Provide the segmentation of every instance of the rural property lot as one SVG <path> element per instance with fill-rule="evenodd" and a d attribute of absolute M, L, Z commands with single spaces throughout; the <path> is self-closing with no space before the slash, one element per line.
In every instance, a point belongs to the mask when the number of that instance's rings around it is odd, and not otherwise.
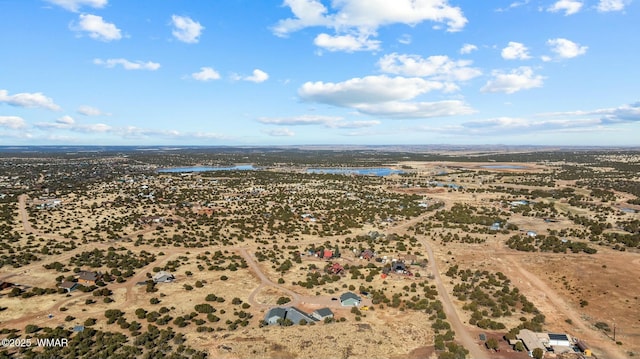
<path fill-rule="evenodd" d="M 1 337 L 49 336 L 57 325 L 67 330 L 56 335 L 81 338 L 72 328 L 84 326 L 86 335 L 109 335 L 116 350 L 152 355 L 159 350 L 189 357 L 237 358 L 311 358 L 315 357 L 384 358 L 465 357 L 478 358 L 525 358 L 503 339 L 523 328 L 537 328 L 544 332 L 565 333 L 584 341 L 599 358 L 621 358 L 640 352 L 640 318 L 637 314 L 640 293 L 637 186 L 629 162 L 636 154 L 604 157 L 599 153 L 567 156 L 560 160 L 545 152 L 535 161 L 487 161 L 487 155 L 451 153 L 449 161 L 407 160 L 408 154 L 369 167 L 388 167 L 405 173 L 380 176 L 305 173 L 306 167 L 318 167 L 316 163 L 301 162 L 278 167 L 256 162 L 256 171 L 157 173 L 162 157 L 134 154 L 116 160 L 111 153 L 93 158 L 6 160 L 15 166 L 3 168 L 12 178 L 0 187 L 2 226 L 0 281 L 8 284 L 0 292 Z M 266 313 L 276 306 L 295 307 L 307 313 L 323 308 L 332 309 L 333 319 L 265 326 Z M 171 163 L 214 165 L 206 154 L 179 153 Z M 349 291 L 361 298 L 358 307 L 342 306 L 340 296 Z M 327 153 L 323 165 L 354 167 L 357 155 L 344 164 Z M 496 338 L 501 352 L 489 351 L 478 334 Z M 43 166 L 57 166 L 47 177 L 17 171 L 29 167 L 35 173 Z M 85 175 L 72 164 L 92 162 L 92 176 Z M 47 348 L 49 355 L 72 356 L 62 348 Z M 609 167 L 585 172 L 605 157 Z M 87 283 L 83 272 L 96 273 L 99 279 Z M 70 293 L 58 287 L 64 282 L 76 285 Z M 165 271 L 174 280 L 153 282 Z M 3 348 L 5 354 L 17 356 L 18 348 Z M 88 338 L 72 343 L 79 348 Z M 14 165 L 27 161 L 32 167 Z M 170 338 L 162 346 L 156 340 Z"/>

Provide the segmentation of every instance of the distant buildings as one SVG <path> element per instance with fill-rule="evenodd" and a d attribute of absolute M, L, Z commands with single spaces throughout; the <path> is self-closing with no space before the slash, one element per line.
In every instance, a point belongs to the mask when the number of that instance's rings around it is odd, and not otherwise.
<path fill-rule="evenodd" d="M 137 221 L 141 224 L 157 224 L 165 222 L 165 218 L 161 216 L 146 216 L 144 217 L 140 217 Z"/>
<path fill-rule="evenodd" d="M 53 209 L 58 207 L 62 205 L 62 199 L 41 197 L 33 202 L 35 205 L 37 209 Z"/>
<path fill-rule="evenodd" d="M 363 259 L 370 260 L 375 256 L 375 252 L 371 249 L 366 249 L 360 253 L 360 258 Z"/>
<path fill-rule="evenodd" d="M 328 272 L 332 274 L 342 274 L 344 271 L 344 267 L 338 263 L 334 263 L 328 268 Z"/>

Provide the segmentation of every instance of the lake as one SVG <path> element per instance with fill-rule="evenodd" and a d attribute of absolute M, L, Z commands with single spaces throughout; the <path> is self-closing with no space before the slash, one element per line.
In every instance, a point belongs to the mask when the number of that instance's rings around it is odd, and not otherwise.
<path fill-rule="evenodd" d="M 347 174 L 364 175 L 385 176 L 404 173 L 403 171 L 391 169 L 392 168 L 310 168 L 305 172 L 316 174 Z"/>
<path fill-rule="evenodd" d="M 168 168 L 158 169 L 158 173 L 177 173 L 200 172 L 223 171 L 232 171 L 236 170 L 241 171 L 254 170 L 258 169 L 251 165 L 239 165 L 231 167 L 210 167 L 204 166 L 182 167 Z"/>

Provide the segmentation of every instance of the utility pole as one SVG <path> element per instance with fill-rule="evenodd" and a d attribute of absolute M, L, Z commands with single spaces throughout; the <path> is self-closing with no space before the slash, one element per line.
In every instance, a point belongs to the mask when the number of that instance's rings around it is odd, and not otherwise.
<path fill-rule="evenodd" d="M 613 327 L 613 340 L 615 343 L 616 339 L 616 325 L 614 320 Z"/>

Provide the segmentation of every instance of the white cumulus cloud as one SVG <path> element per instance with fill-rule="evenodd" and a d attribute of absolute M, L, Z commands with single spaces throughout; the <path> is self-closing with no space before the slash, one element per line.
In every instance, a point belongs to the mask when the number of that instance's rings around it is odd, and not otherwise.
<path fill-rule="evenodd" d="M 543 83 L 544 77 L 539 75 L 535 75 L 533 71 L 530 67 L 522 66 L 507 73 L 500 71 L 496 71 L 492 72 L 493 78 L 487 82 L 485 86 L 480 90 L 483 92 L 498 93 L 504 93 L 511 94 L 519 91 L 533 88 L 542 87 Z"/>
<path fill-rule="evenodd" d="M 36 123 L 34 127 L 41 129 L 66 129 L 73 130 L 75 126 L 76 122 L 71 116 L 66 115 L 59 118 L 53 123 Z"/>
<path fill-rule="evenodd" d="M 148 62 L 138 61 L 133 62 L 126 59 L 120 58 L 114 59 L 105 59 L 107 60 L 99 59 L 94 59 L 93 63 L 97 65 L 103 66 L 107 68 L 113 68 L 119 65 L 123 67 L 126 70 L 145 70 L 154 71 L 160 69 L 160 65 L 161 64 L 149 61 Z"/>
<path fill-rule="evenodd" d="M 470 44 L 464 44 L 462 48 L 459 50 L 460 54 L 468 54 L 474 51 L 478 50 L 478 48 L 476 45 Z"/>
<path fill-rule="evenodd" d="M 25 120 L 20 117 L 16 116 L 0 116 L 0 127 L 3 127 L 11 129 L 20 129 L 26 127 L 26 123 Z"/>
<path fill-rule="evenodd" d="M 106 113 L 105 113 L 100 110 L 96 108 L 91 106 L 83 105 L 78 108 L 77 112 L 83 115 L 88 116 L 95 116 L 110 115 Z"/>
<path fill-rule="evenodd" d="M 607 12 L 620 11 L 624 10 L 625 6 L 630 3 L 630 0 L 600 0 L 597 6 L 598 11 L 603 12 Z"/>
<path fill-rule="evenodd" d="M 554 53 L 560 58 L 567 59 L 576 57 L 585 54 L 588 48 L 587 46 L 582 46 L 576 43 L 566 39 L 562 38 L 558 38 L 554 39 L 547 40 L 547 45 L 549 45 Z"/>
<path fill-rule="evenodd" d="M 582 1 L 570 0 L 559 0 L 551 6 L 547 8 L 547 11 L 552 12 L 557 12 L 564 11 L 564 15 L 566 16 L 574 14 L 580 11 L 583 5 Z"/>
<path fill-rule="evenodd" d="M 528 52 L 528 48 L 521 43 L 515 42 L 509 42 L 507 47 L 503 48 L 501 52 L 501 56 L 505 59 L 510 60 L 525 60 L 531 58 Z"/>
<path fill-rule="evenodd" d="M 392 77 L 382 75 L 380 76 L 369 76 L 362 78 L 355 78 L 342 82 L 337 83 L 327 82 L 307 82 L 302 85 L 298 92 L 301 98 L 305 100 L 342 106 L 347 106 L 362 103 L 376 103 L 400 100 L 408 100 L 433 90 L 443 89 L 444 85 L 440 82 L 430 81 L 420 78 Z"/>
<path fill-rule="evenodd" d="M 292 11 L 294 17 L 281 20 L 271 29 L 278 36 L 286 36 L 291 33 L 309 27 L 324 27 L 332 29 L 337 33 L 333 35 L 327 35 L 319 39 L 327 41 L 351 41 L 364 38 L 371 35 L 375 36 L 376 30 L 380 27 L 395 24 L 402 24 L 413 26 L 428 21 L 447 24 L 447 31 L 453 32 L 462 30 L 468 20 L 464 16 L 460 8 L 449 5 L 448 0 L 346 0 L 332 1 L 329 8 L 319 0 L 284 0 L 284 4 Z M 379 48 L 371 43 L 367 43 L 361 49 L 377 50 Z M 337 51 L 342 47 L 350 51 L 354 51 L 352 46 L 343 45 L 332 47 Z M 348 36 L 343 39 L 339 36 Z M 353 37 L 354 33 L 359 34 Z"/>
<path fill-rule="evenodd" d="M 202 32 L 205 28 L 199 22 L 195 21 L 188 17 L 184 16 L 172 15 L 172 24 L 174 28 L 172 32 L 173 36 L 180 41 L 187 43 L 197 43 Z"/>
<path fill-rule="evenodd" d="M 314 40 L 314 44 L 317 46 L 333 52 L 338 51 L 350 52 L 361 51 L 367 51 L 378 50 L 380 47 L 380 41 L 372 40 L 365 34 L 359 34 L 356 36 L 350 34 L 344 35 L 337 35 L 333 36 L 325 33 L 320 33 Z"/>
<path fill-rule="evenodd" d="M 448 91 L 451 87 L 449 84 L 417 77 L 408 78 L 399 76 L 391 77 L 384 75 L 359 78 L 353 78 L 346 81 L 337 83 L 326 82 L 308 82 L 302 85 L 298 91 L 299 96 L 306 101 L 321 103 L 341 107 L 352 108 L 363 114 L 396 119 L 409 119 L 448 116 L 455 114 L 469 114 L 475 111 L 461 101 L 446 101 L 434 102 L 412 101 L 417 97 L 434 90 Z"/>
<path fill-rule="evenodd" d="M 121 31 L 112 23 L 107 22 L 100 16 L 89 14 L 80 14 L 78 24 L 71 24 L 71 29 L 80 32 L 86 32 L 92 38 L 98 40 L 107 42 L 122 39 Z"/>
<path fill-rule="evenodd" d="M 70 116 L 66 115 L 56 120 L 57 123 L 68 125 L 72 125 L 75 124 L 75 120 Z"/>
<path fill-rule="evenodd" d="M 381 117 L 395 119 L 418 119 L 425 118 L 444 117 L 460 115 L 468 115 L 477 112 L 475 110 L 462 101 L 456 100 L 444 100 L 446 101 L 428 102 L 409 102 L 393 101 L 377 104 L 359 104 L 355 106 L 358 111 L 365 114 Z"/>
<path fill-rule="evenodd" d="M 191 77 L 196 80 L 205 82 L 208 81 L 216 80 L 221 78 L 220 74 L 212 68 L 210 67 L 201 67 L 199 72 L 198 72 L 191 74 Z"/>
<path fill-rule="evenodd" d="M 65 9 L 73 12 L 77 12 L 80 7 L 86 6 L 94 8 L 102 8 L 106 6 L 109 0 L 46 0 L 49 2 L 59 6 Z"/>
<path fill-rule="evenodd" d="M 61 110 L 60 106 L 54 103 L 53 99 L 50 98 L 39 92 L 35 93 L 18 93 L 10 96 L 7 90 L 0 90 L 0 103 L 5 103 L 9 105 L 14 106 L 28 108 L 42 108 L 51 110 L 56 111 Z"/>
<path fill-rule="evenodd" d="M 470 67 L 473 61 L 465 60 L 454 61 L 447 56 L 430 56 L 427 58 L 423 58 L 418 55 L 409 55 L 393 53 L 384 56 L 378 61 L 378 65 L 381 71 L 388 73 L 407 76 L 430 77 L 436 80 L 455 81 L 466 81 L 481 75 L 481 71 L 475 68 Z"/>
<path fill-rule="evenodd" d="M 236 80 L 240 80 L 258 83 L 264 82 L 264 81 L 268 80 L 269 76 L 267 73 L 259 69 L 254 69 L 252 75 L 248 76 L 244 76 L 238 75 L 236 74 L 232 75 L 232 79 Z"/>

